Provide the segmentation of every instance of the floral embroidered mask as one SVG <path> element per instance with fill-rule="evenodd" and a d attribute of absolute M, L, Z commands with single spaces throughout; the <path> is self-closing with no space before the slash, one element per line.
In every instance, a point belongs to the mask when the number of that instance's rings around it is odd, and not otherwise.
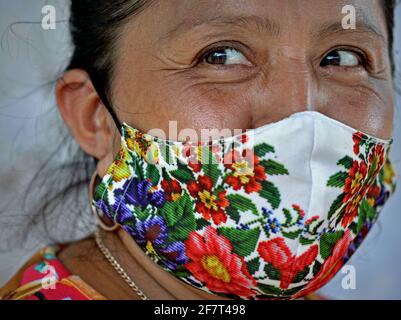
<path fill-rule="evenodd" d="M 394 191 L 396 178 L 388 156 L 392 140 L 384 140 L 368 135 L 317 112 L 305 110 L 278 122 L 250 130 L 245 133 L 204 143 L 180 142 L 160 139 L 123 124 L 120 151 L 95 191 L 93 206 L 105 216 L 121 225 L 149 257 L 162 268 L 189 285 L 213 294 L 235 299 L 298 298 L 318 290 L 334 276 L 357 248 L 377 218 L 385 202 Z"/>

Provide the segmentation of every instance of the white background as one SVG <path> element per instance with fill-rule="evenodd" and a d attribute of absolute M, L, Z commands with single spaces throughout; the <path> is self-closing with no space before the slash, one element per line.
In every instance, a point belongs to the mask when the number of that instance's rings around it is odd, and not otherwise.
<path fill-rule="evenodd" d="M 66 6 L 67 1 L 47 1 L 57 7 L 57 29 L 44 31 L 38 23 L 41 19 L 41 8 L 46 2 L 42 0 L 29 1 L 23 0 L 0 0 L 0 34 L 1 38 L 0 55 L 0 205 L 17 202 L 7 214 L 12 216 L 13 212 L 18 212 L 18 204 L 27 180 L 38 167 L 45 156 L 53 136 L 54 125 L 48 125 L 57 114 L 52 94 L 52 84 L 40 87 L 42 84 L 54 81 L 67 63 L 69 54 L 67 24 L 61 21 L 69 18 Z M 349 262 L 356 269 L 356 290 L 344 290 L 341 285 L 344 274 L 339 273 L 321 292 L 327 295 L 339 299 L 401 299 L 401 191 L 399 187 L 397 192 L 383 211 L 378 224 L 374 227 L 361 247 Z M 5 282 L 30 255 L 35 248 L 20 243 L 10 244 L 16 250 L 0 252 L 0 285 Z M 396 131 L 392 159 L 401 174 L 401 103 L 399 99 L 395 121 Z M 401 27 L 396 33 L 396 42 L 397 60 L 401 37 Z M 4 222 L 0 227 L 0 236 L 7 227 Z M 15 24 L 9 29 L 14 22 L 36 22 L 32 24 Z M 401 10 L 397 10 L 397 19 L 401 19 Z M 0 250 L 3 248 L 0 242 Z"/>

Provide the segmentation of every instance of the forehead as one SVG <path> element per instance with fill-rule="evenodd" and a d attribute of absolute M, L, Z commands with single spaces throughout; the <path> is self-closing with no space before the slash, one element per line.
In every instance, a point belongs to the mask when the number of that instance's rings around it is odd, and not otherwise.
<path fill-rule="evenodd" d="M 386 40 L 386 22 L 381 4 L 382 0 L 255 0 L 201 0 L 197 1 L 179 0 L 171 0 L 167 1 L 155 1 L 155 10 L 149 10 L 153 16 L 152 24 L 156 33 L 160 35 L 160 39 L 168 39 L 193 31 L 202 32 L 203 28 L 218 27 L 246 26 L 277 35 L 281 32 L 297 31 L 310 34 L 315 33 L 321 29 L 334 32 L 339 28 L 346 14 L 342 9 L 349 4 L 355 8 L 356 18 L 356 32 L 370 31 Z"/>

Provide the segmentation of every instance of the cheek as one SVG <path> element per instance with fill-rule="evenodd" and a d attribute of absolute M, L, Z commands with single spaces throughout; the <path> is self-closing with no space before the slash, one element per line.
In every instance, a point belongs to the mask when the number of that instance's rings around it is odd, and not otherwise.
<path fill-rule="evenodd" d="M 126 122 L 146 133 L 151 129 L 160 129 L 166 134 L 165 138 L 177 140 L 177 135 L 174 136 L 174 130 L 169 130 L 169 126 L 177 126 L 177 134 L 184 129 L 193 129 L 199 134 L 201 129 L 243 129 L 251 127 L 252 111 L 252 102 L 255 98 L 249 92 L 249 84 L 221 85 L 213 83 L 203 83 L 188 80 L 184 77 L 165 77 L 154 75 L 150 82 L 146 76 L 140 83 L 121 83 L 120 93 L 115 95 L 121 97 L 119 105 L 126 106 L 121 114 Z"/>
<path fill-rule="evenodd" d="M 346 124 L 365 133 L 384 139 L 391 138 L 393 130 L 393 114 L 394 110 L 391 86 L 383 81 L 383 85 L 371 86 L 343 86 L 339 87 L 333 86 L 325 86 L 321 91 L 319 97 L 319 103 L 317 103 L 318 110 L 328 116 Z"/>

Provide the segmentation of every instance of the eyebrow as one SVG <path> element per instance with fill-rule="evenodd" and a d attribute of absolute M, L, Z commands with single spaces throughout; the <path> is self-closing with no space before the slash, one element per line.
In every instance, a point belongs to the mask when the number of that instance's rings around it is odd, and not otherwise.
<path fill-rule="evenodd" d="M 313 37 L 318 38 L 322 39 L 332 34 L 351 33 L 369 34 L 373 35 L 378 38 L 384 43 L 386 43 L 386 38 L 382 32 L 372 23 L 365 17 L 361 17 L 356 21 L 356 25 L 355 29 L 344 29 L 342 25 L 341 21 L 339 21 L 332 23 L 323 24 L 319 29 Z"/>
<path fill-rule="evenodd" d="M 255 26 L 260 33 L 267 33 L 277 38 L 281 33 L 280 25 L 267 17 L 263 17 L 256 15 L 237 15 L 233 16 L 221 15 L 216 16 L 212 16 L 205 19 L 188 19 L 183 21 L 165 34 L 161 39 L 167 39 L 172 38 L 184 32 L 210 25 L 215 26 L 223 25 L 224 26 L 242 27 L 247 28 Z M 315 38 L 321 39 L 332 34 L 359 33 L 371 34 L 379 38 L 385 44 L 387 40 L 383 34 L 370 20 L 362 11 L 360 11 L 356 22 L 356 29 L 344 29 L 340 19 L 337 20 L 339 21 L 326 23 L 315 29 L 317 30 L 313 36 Z"/>

